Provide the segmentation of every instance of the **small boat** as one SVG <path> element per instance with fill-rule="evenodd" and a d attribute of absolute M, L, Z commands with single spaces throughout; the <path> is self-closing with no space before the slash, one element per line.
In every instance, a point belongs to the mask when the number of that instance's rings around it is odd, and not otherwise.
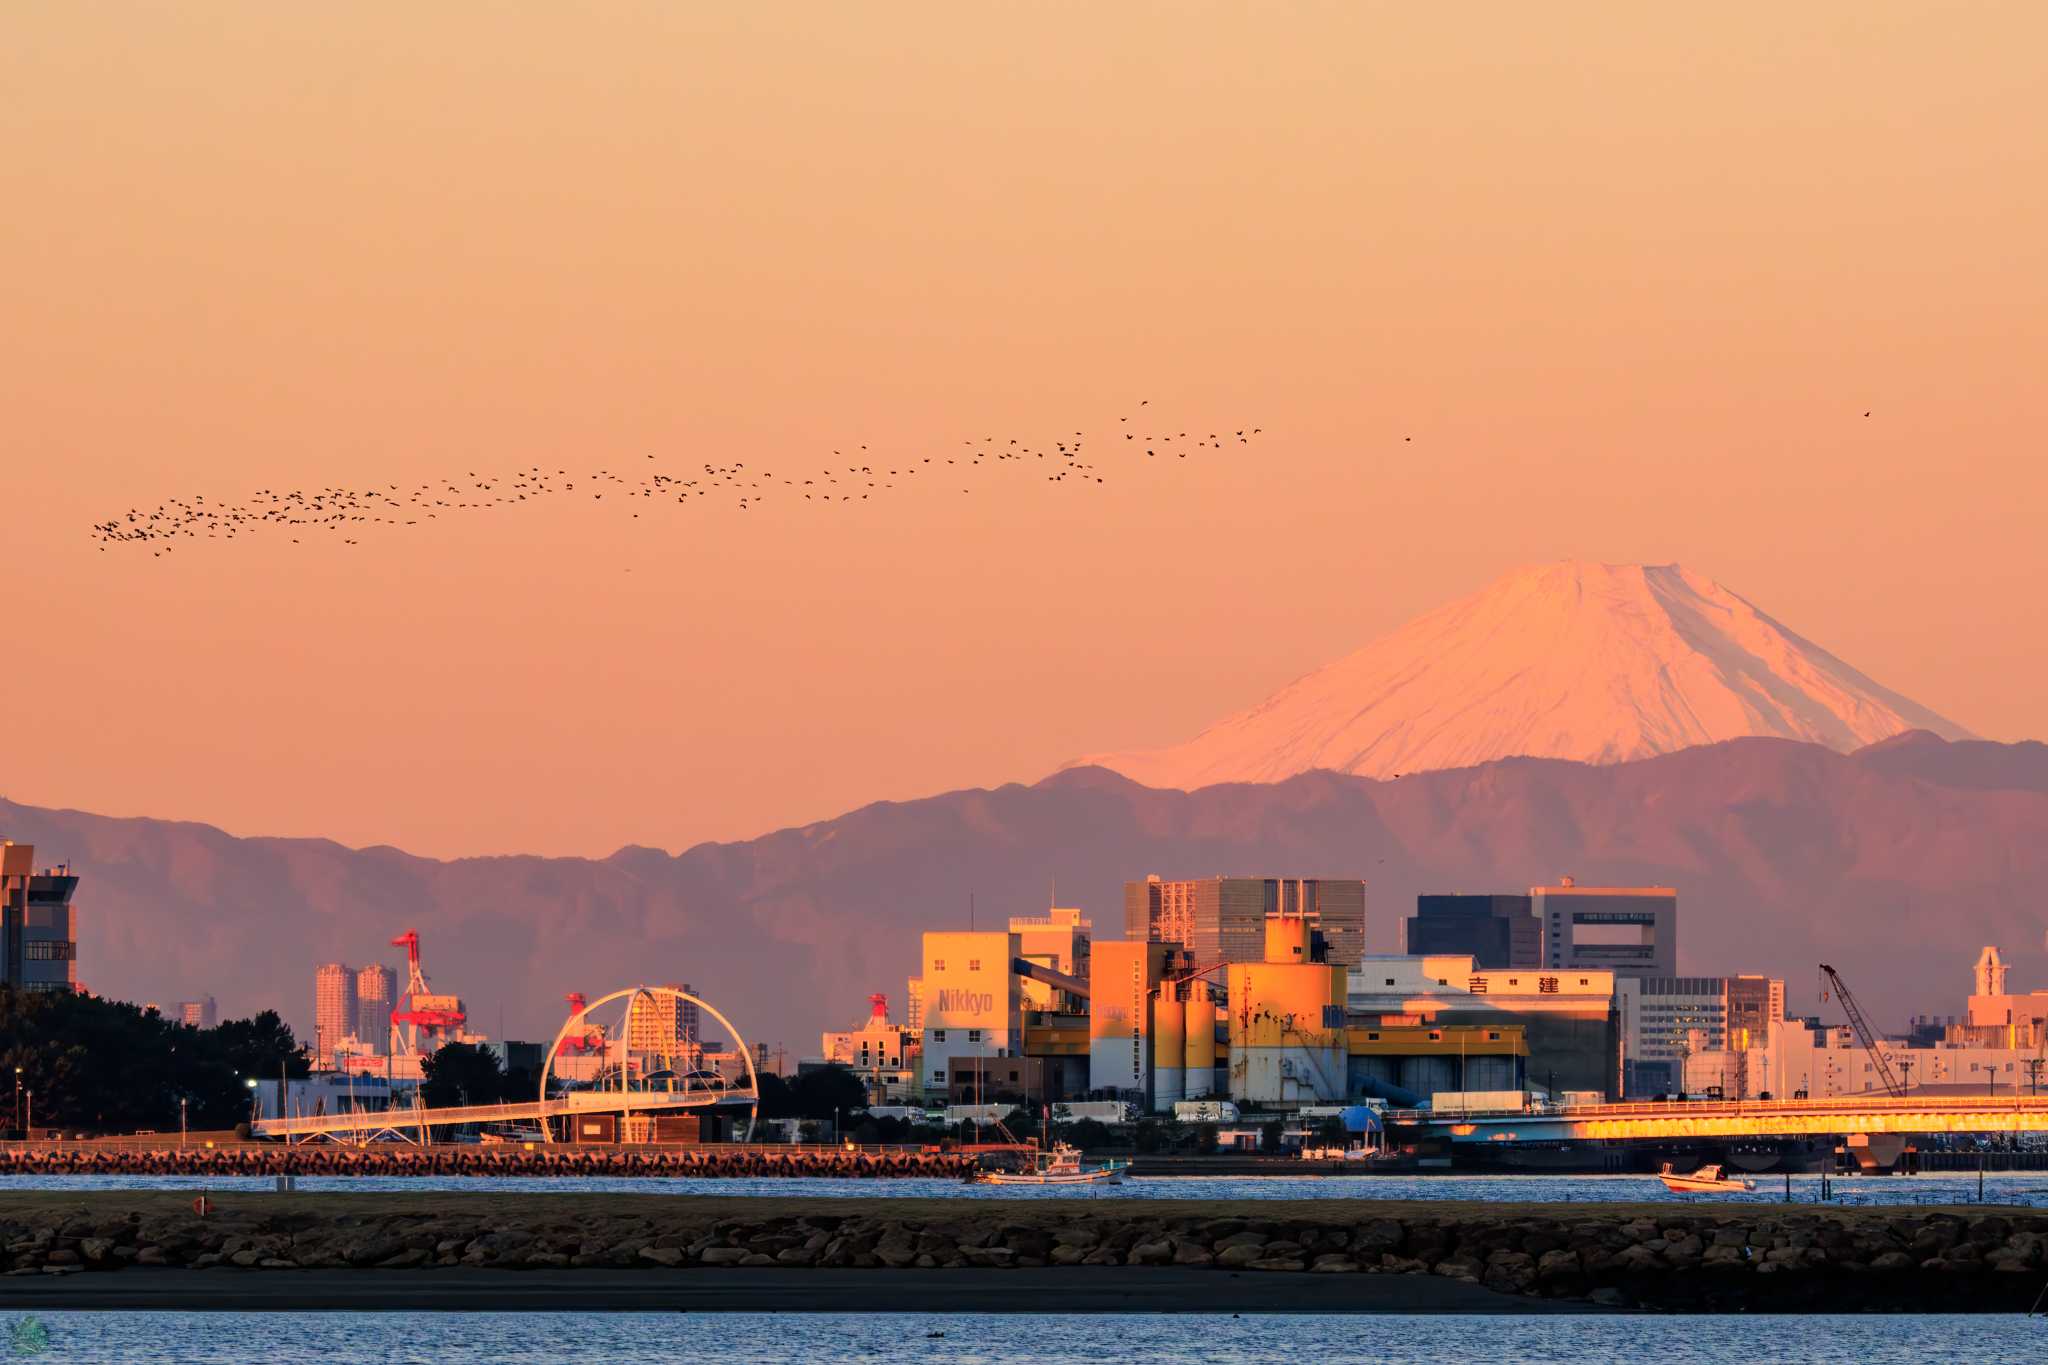
<path fill-rule="evenodd" d="M 1667 1162 L 1661 1168 L 1659 1177 L 1669 1191 L 1685 1193 L 1723 1193 L 1753 1191 L 1757 1188 L 1754 1180 L 1727 1176 L 1721 1164 L 1709 1164 L 1702 1166 L 1691 1175 L 1682 1175 L 1673 1171 L 1671 1164 Z"/>
<path fill-rule="evenodd" d="M 1099 1167 L 1083 1167 L 1079 1150 L 1066 1143 L 1058 1143 L 1051 1150 L 1035 1152 L 1031 1170 L 1019 1172 L 983 1171 L 976 1174 L 977 1183 L 1004 1185 L 1074 1185 L 1104 1183 L 1122 1184 L 1125 1167 L 1113 1161 Z"/>

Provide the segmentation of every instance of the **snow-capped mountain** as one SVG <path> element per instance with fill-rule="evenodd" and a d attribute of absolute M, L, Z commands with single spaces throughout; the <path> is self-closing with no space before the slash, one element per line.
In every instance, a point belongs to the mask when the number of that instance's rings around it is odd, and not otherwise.
<path fill-rule="evenodd" d="M 1612 764 L 1740 737 L 1769 736 L 1822 744 L 1844 752 L 1917 728 L 1951 739 L 1971 737 L 1965 729 L 1881 685 L 1711 580 L 1676 565 L 1650 566 L 1562 562 L 1514 572 L 1476 594 L 1435 610 L 1177 746 L 1080 758 L 1151 786 L 1189 790 L 1220 782 L 1271 782 L 1317 768 L 1377 777 L 1474 765 L 1517 754 Z"/>

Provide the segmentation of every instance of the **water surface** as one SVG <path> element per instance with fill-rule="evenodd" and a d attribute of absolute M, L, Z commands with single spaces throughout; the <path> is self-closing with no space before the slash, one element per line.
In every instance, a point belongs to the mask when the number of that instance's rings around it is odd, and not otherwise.
<path fill-rule="evenodd" d="M 0 1315 L 0 1330 L 17 1342 L 12 1357 L 71 1362 L 231 1362 L 315 1359 L 381 1362 L 522 1363 L 714 1358 L 734 1362 L 835 1361 L 997 1363 L 1203 1360 L 1283 1365 L 1329 1360 L 1507 1362 L 1669 1361 L 1674 1362 L 2033 1362 L 2048 1357 L 2048 1320 L 2011 1316 L 1459 1316 L 922 1314 L 906 1311 L 863 1314 L 314 1313 L 306 1314 L 56 1312 Z"/>

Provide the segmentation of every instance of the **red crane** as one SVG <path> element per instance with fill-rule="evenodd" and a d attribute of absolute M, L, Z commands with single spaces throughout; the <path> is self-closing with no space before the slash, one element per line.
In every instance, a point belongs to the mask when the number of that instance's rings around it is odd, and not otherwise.
<path fill-rule="evenodd" d="M 419 937 L 416 931 L 408 930 L 391 940 L 392 946 L 407 948 L 408 982 L 403 997 L 405 1009 L 394 1008 L 391 1019 L 393 1026 L 404 1030 L 408 1048 L 423 1057 L 438 1049 L 440 1043 L 460 1032 L 467 1015 L 459 1008 L 422 1005 L 421 998 L 431 995 L 422 969 Z"/>

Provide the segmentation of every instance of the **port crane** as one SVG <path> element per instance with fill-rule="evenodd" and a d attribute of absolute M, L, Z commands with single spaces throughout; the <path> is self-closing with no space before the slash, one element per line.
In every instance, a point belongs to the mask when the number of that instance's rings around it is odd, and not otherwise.
<path fill-rule="evenodd" d="M 441 1045 L 459 1035 L 466 1020 L 459 998 L 432 996 L 422 969 L 419 936 L 416 931 L 408 930 L 391 940 L 392 946 L 407 949 L 408 981 L 403 997 L 405 1008 L 392 1010 L 391 1021 L 395 1030 L 404 1036 L 407 1050 L 421 1056 L 429 1055 Z"/>
<path fill-rule="evenodd" d="M 1875 1035 L 1845 982 L 1832 966 L 1821 962 L 1819 969 L 1825 980 L 1820 992 L 1822 1002 L 1827 1000 L 1830 985 L 1839 1000 L 1860 1043 L 1871 1059 L 1880 1079 L 1892 1097 L 1902 1097 L 1906 1091 L 1879 1046 Z"/>

